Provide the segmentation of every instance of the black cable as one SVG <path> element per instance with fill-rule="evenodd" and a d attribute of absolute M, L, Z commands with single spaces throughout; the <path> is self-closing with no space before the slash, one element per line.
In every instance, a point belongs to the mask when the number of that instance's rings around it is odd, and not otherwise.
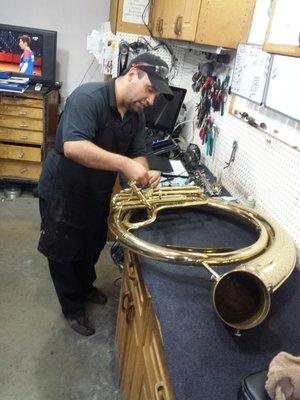
<path fill-rule="evenodd" d="M 143 11 L 142 16 L 142 20 L 144 25 L 147 29 L 152 39 L 159 43 L 159 45 L 154 47 L 151 46 L 152 49 L 155 50 L 160 47 L 162 46 L 166 48 L 169 52 L 171 56 L 171 65 L 170 72 L 175 66 L 175 62 L 176 64 L 177 59 L 172 49 L 168 43 L 165 40 L 159 39 L 153 36 L 153 34 L 149 26 L 146 24 L 145 19 L 145 15 L 147 10 L 150 6 L 151 2 L 151 0 L 148 0 L 148 2 Z"/>
<path fill-rule="evenodd" d="M 122 277 L 121 276 L 119 277 L 118 278 L 114 280 L 114 286 L 119 288 L 122 286 L 116 283 L 120 280 L 121 280 Z"/>
<path fill-rule="evenodd" d="M 78 86 L 80 86 L 84 80 L 88 72 L 92 66 L 95 60 L 95 57 L 93 57 L 92 61 L 86 71 L 83 77 Z"/>

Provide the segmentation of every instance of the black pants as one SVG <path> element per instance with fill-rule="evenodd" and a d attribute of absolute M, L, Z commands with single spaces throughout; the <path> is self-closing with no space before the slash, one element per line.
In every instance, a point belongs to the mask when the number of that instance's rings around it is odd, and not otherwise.
<path fill-rule="evenodd" d="M 85 308 L 84 301 L 93 288 L 92 283 L 96 280 L 95 268 L 93 264 L 87 264 L 82 261 L 64 262 L 60 262 L 48 259 L 49 268 L 53 283 L 64 315 L 69 318 L 75 318 L 84 314 L 85 312 Z"/>
<path fill-rule="evenodd" d="M 75 318 L 85 313 L 85 300 L 87 296 L 93 288 L 92 283 L 96 280 L 95 265 L 105 244 L 106 240 L 107 226 L 106 222 L 107 218 L 107 212 L 105 212 L 102 221 L 97 219 L 97 230 L 94 225 L 89 229 L 84 230 L 79 234 L 82 239 L 78 239 L 78 244 L 85 249 L 81 253 L 80 259 L 71 260 L 61 259 L 61 249 L 57 258 L 51 257 L 47 257 L 51 276 L 64 316 L 68 318 Z M 42 221 L 45 216 L 47 204 L 44 200 L 40 198 L 40 212 Z M 69 237 L 74 240 L 74 235 Z M 66 241 L 65 245 L 69 245 Z"/>

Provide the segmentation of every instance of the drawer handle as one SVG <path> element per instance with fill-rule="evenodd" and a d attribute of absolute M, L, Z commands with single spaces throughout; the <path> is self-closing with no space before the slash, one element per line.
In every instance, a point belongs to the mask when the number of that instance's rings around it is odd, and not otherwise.
<path fill-rule="evenodd" d="M 27 140 L 28 138 L 28 136 L 22 135 L 21 134 L 20 139 L 22 139 Z"/>
<path fill-rule="evenodd" d="M 25 116 L 23 115 L 27 115 L 27 112 L 21 111 L 20 110 L 19 115 Z"/>
<path fill-rule="evenodd" d="M 156 382 L 155 389 L 156 399 L 159 400 L 164 400 L 166 399 L 165 395 L 165 391 L 164 384 L 163 382 L 158 382 L 157 384 Z"/>
<path fill-rule="evenodd" d="M 163 32 L 163 18 L 161 18 L 159 17 L 156 24 L 156 29 L 159 34 L 162 34 Z"/>
<path fill-rule="evenodd" d="M 125 305 L 125 301 L 127 298 L 129 302 L 130 298 L 130 294 L 131 295 L 130 291 L 125 291 L 127 292 L 123 293 L 122 302 L 122 310 L 124 311 L 128 308 Z"/>
<path fill-rule="evenodd" d="M 135 301 L 131 300 L 126 311 L 126 321 L 129 325 L 133 319 L 134 311 L 134 302 Z"/>
<path fill-rule="evenodd" d="M 20 126 L 18 127 L 23 128 L 28 127 L 28 125 L 23 123 L 18 125 Z"/>
<path fill-rule="evenodd" d="M 176 20 L 176 22 L 174 28 L 174 32 L 176 35 L 180 35 L 182 31 L 182 26 L 183 18 L 182 16 L 178 16 Z"/>
<path fill-rule="evenodd" d="M 23 174 L 25 174 L 29 171 L 28 170 L 27 168 L 23 168 L 19 171 Z"/>
<path fill-rule="evenodd" d="M 25 153 L 21 151 L 18 155 L 18 158 L 23 158 Z"/>
<path fill-rule="evenodd" d="M 133 262 L 129 262 L 128 266 L 129 270 L 129 272 L 128 276 L 130 280 L 135 281 L 136 279 L 134 267 L 132 263 Z"/>

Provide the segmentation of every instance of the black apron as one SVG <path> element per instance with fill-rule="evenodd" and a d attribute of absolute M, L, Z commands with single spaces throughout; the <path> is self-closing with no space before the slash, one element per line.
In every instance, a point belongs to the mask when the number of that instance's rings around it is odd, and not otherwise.
<path fill-rule="evenodd" d="M 67 261 L 74 261 L 86 259 L 95 264 L 106 242 L 107 228 L 107 221 L 109 210 L 110 198 L 117 174 L 116 172 L 92 169 L 78 164 L 67 158 L 56 150 L 52 149 L 49 154 L 52 169 L 55 173 L 51 183 L 51 196 L 44 201 L 44 214 L 42 218 L 41 233 L 38 248 L 47 258 L 60 262 Z M 109 112 L 103 128 L 99 129 L 93 142 L 100 147 L 111 152 L 126 155 L 138 126 L 133 126 L 125 132 L 118 127 Z M 136 118 L 130 118 L 131 124 L 135 125 Z"/>

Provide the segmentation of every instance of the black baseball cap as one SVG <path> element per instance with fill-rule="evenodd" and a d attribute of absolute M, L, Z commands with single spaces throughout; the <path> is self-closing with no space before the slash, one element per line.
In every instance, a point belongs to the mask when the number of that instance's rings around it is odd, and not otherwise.
<path fill-rule="evenodd" d="M 135 67 L 146 72 L 152 85 L 156 91 L 163 94 L 170 100 L 175 96 L 169 86 L 168 77 L 169 69 L 167 64 L 161 58 L 150 53 L 142 53 L 130 61 L 130 63 L 125 72 L 128 72 L 131 67 Z"/>

